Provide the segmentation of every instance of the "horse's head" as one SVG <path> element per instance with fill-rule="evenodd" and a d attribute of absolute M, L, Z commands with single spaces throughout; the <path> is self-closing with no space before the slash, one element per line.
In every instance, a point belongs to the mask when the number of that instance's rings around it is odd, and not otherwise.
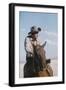
<path fill-rule="evenodd" d="M 44 45 L 39 46 L 41 45 L 37 45 L 35 49 L 38 56 L 39 58 L 40 56 L 40 59 L 43 64 L 43 66 L 46 66 L 46 57 L 44 47 Z"/>
<path fill-rule="evenodd" d="M 45 49 L 44 48 L 46 44 L 46 40 L 45 43 L 41 45 L 37 45 L 36 48 L 37 50 L 41 49 Z"/>

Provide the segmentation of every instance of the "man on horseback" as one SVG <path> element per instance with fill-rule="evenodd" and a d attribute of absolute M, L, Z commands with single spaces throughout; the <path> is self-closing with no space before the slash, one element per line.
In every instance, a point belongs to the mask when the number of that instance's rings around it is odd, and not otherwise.
<path fill-rule="evenodd" d="M 39 56 L 40 51 L 38 50 L 41 45 L 40 41 L 38 39 L 38 34 L 41 30 L 41 28 L 39 27 L 37 28 L 36 26 L 32 26 L 31 29 L 31 30 L 28 34 L 28 35 L 25 39 L 25 43 L 24 44 L 26 52 L 26 58 L 27 64 L 26 62 L 27 70 L 29 73 L 26 73 L 25 69 L 24 67 L 24 72 L 26 76 L 24 77 L 29 76 L 27 77 L 32 77 L 33 74 L 32 75 L 32 71 L 33 73 L 38 72 L 43 70 L 46 66 L 46 62 L 45 51 L 43 53 L 43 57 L 44 55 L 43 59 L 44 59 L 43 61 L 40 54 Z M 46 41 L 44 44 L 45 47 L 46 43 Z M 28 74 L 31 73 L 30 75 Z M 41 59 L 41 60 L 40 61 L 40 59 Z"/>

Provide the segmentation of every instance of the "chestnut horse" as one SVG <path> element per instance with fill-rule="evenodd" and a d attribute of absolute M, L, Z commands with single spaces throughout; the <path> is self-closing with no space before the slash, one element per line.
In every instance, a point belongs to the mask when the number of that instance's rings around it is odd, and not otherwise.
<path fill-rule="evenodd" d="M 42 63 L 43 70 L 39 70 L 41 71 L 35 73 L 35 76 L 39 77 L 43 77 L 47 76 L 45 77 L 49 76 L 53 76 L 53 71 L 50 65 L 46 63 L 46 57 L 44 47 L 44 45 L 41 46 L 37 45 L 35 49 L 35 50 L 37 54 L 39 58 L 40 56 L 41 65 Z"/>
<path fill-rule="evenodd" d="M 28 60 L 24 67 L 24 77 L 44 77 L 53 76 L 53 71 L 50 65 L 46 63 L 46 57 L 44 47 L 44 45 L 40 46 L 38 45 L 36 46 L 35 46 L 34 50 L 35 54 L 34 52 L 34 58 L 32 59 L 30 61 L 28 58 Z M 41 68 L 43 68 L 35 71 L 36 72 L 33 71 L 36 67 L 37 69 L 39 64 L 39 68 L 41 64 Z M 36 65 L 35 63 L 34 61 L 40 62 L 40 63 Z M 33 61 L 33 59 L 35 60 Z M 31 63 L 30 64 L 30 62 L 31 62 Z"/>

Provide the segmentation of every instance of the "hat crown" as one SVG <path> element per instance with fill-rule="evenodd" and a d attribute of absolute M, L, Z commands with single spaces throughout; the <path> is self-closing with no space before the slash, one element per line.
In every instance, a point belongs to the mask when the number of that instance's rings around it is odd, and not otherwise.
<path fill-rule="evenodd" d="M 32 26 L 31 28 L 31 32 L 39 31 L 38 30 L 36 26 Z"/>
<path fill-rule="evenodd" d="M 33 26 L 32 25 L 31 30 L 28 34 L 30 35 L 34 34 L 38 34 L 38 32 L 42 30 L 41 29 L 40 27 Z"/>

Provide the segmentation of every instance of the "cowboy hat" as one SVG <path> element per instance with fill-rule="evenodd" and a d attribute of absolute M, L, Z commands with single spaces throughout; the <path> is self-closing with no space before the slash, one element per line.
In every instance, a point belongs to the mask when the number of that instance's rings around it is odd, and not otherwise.
<path fill-rule="evenodd" d="M 40 30 L 41 32 L 41 28 L 39 27 L 37 28 L 36 26 L 32 26 L 31 29 L 31 31 L 27 34 L 31 36 L 33 34 L 37 34 Z"/>

